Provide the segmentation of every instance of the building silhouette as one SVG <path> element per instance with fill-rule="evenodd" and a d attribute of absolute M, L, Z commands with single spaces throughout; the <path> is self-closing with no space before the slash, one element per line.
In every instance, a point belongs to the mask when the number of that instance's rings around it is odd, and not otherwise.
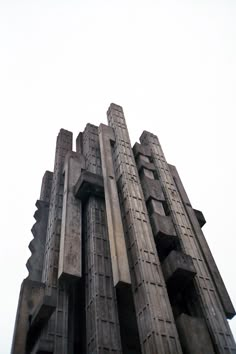
<path fill-rule="evenodd" d="M 54 172 L 46 171 L 43 177 L 40 198 L 36 203 L 37 210 L 34 215 L 36 222 L 32 228 L 33 238 L 29 245 L 32 254 L 27 263 L 29 274 L 22 284 L 19 299 L 12 346 L 12 354 L 44 353 L 51 354 L 92 354 L 121 353 L 125 354 L 188 353 L 236 353 L 236 346 L 227 321 L 235 315 L 235 311 L 201 229 L 205 222 L 203 214 L 192 207 L 175 167 L 167 163 L 157 136 L 145 131 L 141 134 L 140 142 L 131 147 L 129 136 L 122 107 L 111 103 L 107 113 L 109 126 L 102 124 L 98 127 L 88 124 L 76 139 L 76 152 L 72 152 L 72 132 L 61 129 L 57 138 Z"/>

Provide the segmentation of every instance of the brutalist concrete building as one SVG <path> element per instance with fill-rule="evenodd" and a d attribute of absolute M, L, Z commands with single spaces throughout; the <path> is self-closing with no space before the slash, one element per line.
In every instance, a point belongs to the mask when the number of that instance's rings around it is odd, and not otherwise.
<path fill-rule="evenodd" d="M 43 177 L 40 198 L 36 203 L 35 223 L 32 229 L 34 238 L 29 245 L 32 254 L 27 263 L 29 274 L 22 284 L 19 300 L 12 346 L 12 354 L 44 353 L 51 354 L 122 354 L 236 353 L 236 346 L 227 321 L 236 314 L 202 231 L 205 220 L 201 212 L 193 208 L 175 167 L 167 163 L 157 136 L 146 131 L 141 134 L 140 142 L 131 147 L 129 136 L 122 107 L 112 103 L 107 111 L 108 125 L 93 126 L 89 123 L 76 139 L 76 152 L 72 151 L 72 132 L 61 129 L 57 139 L 54 172 L 46 172 Z"/>

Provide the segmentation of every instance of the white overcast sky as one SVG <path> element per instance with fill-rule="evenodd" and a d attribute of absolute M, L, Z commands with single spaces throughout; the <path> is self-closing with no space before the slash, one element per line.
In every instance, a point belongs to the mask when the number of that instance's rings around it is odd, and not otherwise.
<path fill-rule="evenodd" d="M 148 130 L 158 135 L 168 161 L 177 167 L 193 206 L 203 211 L 207 221 L 204 232 L 235 306 L 236 304 L 235 263 L 236 253 L 235 201 L 236 159 L 235 121 L 236 113 L 236 0 L 116 0 L 53 0 L 0 0 L 0 82 L 1 152 L 1 209 L 0 226 L 1 234 L 0 353 L 9 354 L 21 281 L 27 276 L 25 264 L 31 253 L 27 248 L 32 236 L 30 230 L 34 222 L 35 203 L 39 196 L 41 180 L 45 170 L 53 170 L 56 135 L 61 127 L 74 132 L 74 140 L 87 122 L 95 124 L 106 123 L 106 111 L 111 101 L 123 106 L 132 143 L 137 142 L 143 130 Z M 230 321 L 231 328 L 236 336 L 236 319 Z"/>

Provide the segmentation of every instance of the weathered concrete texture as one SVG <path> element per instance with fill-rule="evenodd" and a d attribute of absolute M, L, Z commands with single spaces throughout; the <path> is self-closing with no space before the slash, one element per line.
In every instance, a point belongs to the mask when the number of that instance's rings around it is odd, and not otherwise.
<path fill-rule="evenodd" d="M 98 197 L 104 198 L 104 188 L 103 177 L 94 173 L 87 171 L 83 171 L 80 176 L 74 187 L 74 193 L 75 197 L 76 197 L 84 202 L 92 195 L 94 195 Z"/>
<path fill-rule="evenodd" d="M 145 169 L 151 172 L 156 172 L 156 170 L 154 164 L 150 162 L 144 161 L 143 160 L 141 157 L 143 156 L 141 155 L 139 155 L 136 161 L 138 171 L 140 172 L 141 170 Z"/>
<path fill-rule="evenodd" d="M 53 173 L 49 171 L 46 171 L 43 177 L 42 182 L 40 196 L 40 200 L 44 201 L 49 203 L 50 202 L 51 192 L 53 176 Z"/>
<path fill-rule="evenodd" d="M 107 353 L 121 353 L 121 346 L 116 296 L 115 290 L 113 282 L 110 251 L 104 198 L 101 198 L 91 195 L 88 199 L 84 206 L 83 227 L 84 249 L 86 254 L 85 259 L 85 297 L 86 319 L 86 341 L 87 353 L 102 354 Z M 98 132 L 98 128 L 88 123 L 82 136 L 82 150 L 85 157 L 87 171 L 100 176 L 102 174 Z"/>
<path fill-rule="evenodd" d="M 150 149 L 146 146 L 139 144 L 140 143 L 135 143 L 133 147 L 133 152 L 135 159 L 140 155 L 148 157 L 148 158 L 151 157 L 151 153 Z"/>
<path fill-rule="evenodd" d="M 32 227 L 31 231 L 34 237 L 30 243 L 29 248 L 32 254 L 28 261 L 26 265 L 29 272 L 29 279 L 37 281 L 41 281 L 42 277 L 43 266 L 45 247 L 47 228 L 49 209 L 49 205 L 51 192 L 52 180 L 53 172 L 46 171 L 43 177 L 42 182 L 41 188 L 40 199 L 36 203 L 37 210 L 34 215 L 36 222 Z"/>
<path fill-rule="evenodd" d="M 114 286 L 120 286 L 131 283 L 126 246 L 125 241 L 119 201 L 117 188 L 112 158 L 111 142 L 114 143 L 115 139 L 113 129 L 102 124 L 99 127 L 99 138 L 101 153 L 102 168 L 105 192 L 106 211 L 108 228 L 109 241 L 112 265 L 112 269 Z"/>
<path fill-rule="evenodd" d="M 167 248 L 171 246 L 171 244 L 175 244 L 178 242 L 178 238 L 171 218 L 170 216 L 165 216 L 158 214 L 154 212 L 151 216 L 150 214 L 150 219 L 154 236 L 157 243 L 162 247 L 166 249 Z"/>
<path fill-rule="evenodd" d="M 202 212 L 193 209 L 175 167 L 167 164 L 157 137 L 145 131 L 141 138 L 142 144 L 135 144 L 132 150 L 122 107 L 111 103 L 107 113 L 109 126 L 101 124 L 99 128 L 88 123 L 83 133 L 78 134 L 76 142 L 77 153 L 72 152 L 72 133 L 61 129 L 57 139 L 54 172 L 46 171 L 42 183 L 40 198 L 36 204 L 38 209 L 35 213 L 36 222 L 32 229 L 34 238 L 29 245 L 32 255 L 27 263 L 29 277 L 23 281 L 19 300 L 11 354 L 103 354 L 108 353 L 127 354 L 236 353 L 236 347 L 226 317 L 231 318 L 235 312 L 201 229 L 205 222 Z"/>
<path fill-rule="evenodd" d="M 34 238 L 29 244 L 29 248 L 32 254 L 28 261 L 26 265 L 29 272 L 29 279 L 37 281 L 41 281 L 42 277 L 43 265 L 45 249 L 45 245 L 47 228 L 49 208 L 49 203 L 41 200 L 39 200 L 35 203 L 38 209 L 34 215 L 36 222 L 33 226 L 31 230 L 32 234 L 33 234 Z"/>
<path fill-rule="evenodd" d="M 54 292 L 53 294 L 49 296 L 45 295 L 40 298 L 37 302 L 35 308 L 31 311 L 30 318 L 29 320 L 30 324 L 29 330 L 27 336 L 27 348 L 26 352 L 31 353 L 40 334 L 42 330 L 49 320 L 51 316 L 55 310 L 56 306 L 56 293 Z"/>
<path fill-rule="evenodd" d="M 42 297 L 44 292 L 44 286 L 42 283 L 28 279 L 25 279 L 22 283 L 20 292 L 18 305 L 16 317 L 15 324 L 13 339 L 12 343 L 11 354 L 27 354 L 26 343 L 27 345 L 27 335 L 29 328 L 30 321 L 29 320 L 31 312 L 38 303 Z"/>
<path fill-rule="evenodd" d="M 200 318 L 195 318 L 183 313 L 178 318 L 176 321 L 179 333 L 180 333 L 181 343 L 183 350 L 184 354 L 198 354 L 203 353 L 212 354 L 216 353 L 212 345 L 211 339 L 204 320 Z"/>
<path fill-rule="evenodd" d="M 205 225 L 206 221 L 204 216 L 202 212 L 196 209 L 193 209 L 195 213 L 197 219 L 201 228 Z"/>
<path fill-rule="evenodd" d="M 82 228 L 82 210 L 81 201 L 74 196 L 74 187 L 81 173 L 81 169 L 85 169 L 85 162 L 83 156 L 70 151 L 66 156 L 64 170 L 64 187 L 63 206 L 61 230 L 60 251 L 59 256 L 58 279 L 61 280 L 71 280 L 83 277 L 82 276 L 82 242 L 81 238 Z"/>
<path fill-rule="evenodd" d="M 167 215 L 165 213 L 165 211 L 163 205 L 163 203 L 154 199 L 150 199 L 147 203 L 147 207 L 149 215 L 154 214 L 152 213 L 156 213 L 163 216 Z"/>
<path fill-rule="evenodd" d="M 170 306 L 163 276 L 157 254 L 145 203 L 133 154 L 122 108 L 114 104 L 111 104 L 108 111 L 108 121 L 110 126 L 114 129 L 115 141 L 113 148 L 113 160 L 122 210 L 122 214 L 125 233 L 127 243 L 133 293 L 142 353 L 166 353 L 182 353 L 173 317 L 172 311 Z"/>
<path fill-rule="evenodd" d="M 161 186 L 160 181 L 142 176 L 141 179 L 145 202 L 148 202 L 150 198 L 151 199 L 154 199 L 158 201 L 165 201 L 164 194 L 163 194 Z"/>
<path fill-rule="evenodd" d="M 189 282 L 193 279 L 196 273 L 192 259 L 190 256 L 178 251 L 173 250 L 165 259 L 162 264 L 162 268 L 165 280 L 167 284 L 168 288 L 176 293 L 184 289 Z"/>
<path fill-rule="evenodd" d="M 179 238 L 180 238 L 182 251 L 192 257 L 197 274 L 196 275 L 193 282 L 198 296 L 197 300 L 201 308 L 208 326 L 208 329 L 211 334 L 214 346 L 219 353 L 227 353 L 236 349 L 233 337 L 227 321 L 211 275 L 208 270 L 203 253 L 200 247 L 188 215 L 172 176 L 158 139 L 155 135 L 144 131 L 140 139 L 142 144 L 150 148 L 152 155 L 152 160 L 155 165 L 170 212 L 173 221 Z"/>
<path fill-rule="evenodd" d="M 35 344 L 39 346 L 47 344 L 49 349 L 53 347 L 54 353 L 61 354 L 67 354 L 68 338 L 68 294 L 63 284 L 58 284 L 58 266 L 60 242 L 61 230 L 62 208 L 63 201 L 64 185 L 63 169 L 66 153 L 72 150 L 72 133 L 63 129 L 61 129 L 57 138 L 55 160 L 51 194 L 49 215 L 47 233 L 44 262 L 44 269 L 42 279 L 46 284 L 46 295 L 50 296 L 55 289 L 57 289 L 57 306 L 47 325 L 44 327 L 38 343 Z"/>
<path fill-rule="evenodd" d="M 172 175 L 183 202 L 185 204 L 185 208 L 193 228 L 199 245 L 202 253 L 206 262 L 208 268 L 213 280 L 221 302 L 226 315 L 229 319 L 235 316 L 235 310 L 221 276 L 214 259 L 211 252 L 204 235 L 201 229 L 201 225 L 199 219 L 196 215 L 196 211 L 192 208 L 190 203 L 186 192 L 183 185 L 175 166 L 169 165 Z"/>

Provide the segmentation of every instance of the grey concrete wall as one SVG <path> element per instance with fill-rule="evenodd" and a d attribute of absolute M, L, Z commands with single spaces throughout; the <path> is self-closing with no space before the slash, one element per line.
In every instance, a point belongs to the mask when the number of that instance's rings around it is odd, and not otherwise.
<path fill-rule="evenodd" d="M 192 226 L 196 236 L 196 240 L 197 240 L 205 260 L 208 268 L 213 280 L 220 299 L 225 312 L 226 317 L 230 319 L 235 315 L 235 310 L 228 293 L 221 276 L 214 259 L 211 252 L 199 223 L 193 208 L 192 207 L 177 170 L 175 166 L 169 165 L 170 170 L 185 207 L 185 209 L 191 222 Z"/>
<path fill-rule="evenodd" d="M 111 255 L 112 267 L 114 286 L 123 286 L 131 283 L 126 246 L 119 201 L 112 157 L 112 150 L 111 143 L 114 143 L 115 138 L 112 128 L 101 124 L 99 127 L 99 138 L 101 154 L 102 168 L 104 185 L 108 230 L 110 250 Z"/>
<path fill-rule="evenodd" d="M 83 156 L 73 152 L 69 152 L 66 156 L 64 170 L 64 185 L 63 208 L 62 217 L 61 234 L 59 258 L 58 279 L 61 280 L 65 279 L 71 280 L 75 280 L 82 277 L 82 241 L 81 237 L 82 229 L 82 210 L 81 201 L 77 198 L 75 198 L 74 191 L 74 187 L 81 173 L 81 169 L 85 168 Z"/>
<path fill-rule="evenodd" d="M 115 289 L 113 285 L 112 269 L 106 216 L 105 203 L 104 199 L 91 195 L 84 206 L 83 235 L 85 242 L 85 295 L 86 317 L 86 339 L 87 353 L 102 354 L 107 352 L 111 353 L 121 353 L 121 347 L 116 297 Z M 88 123 L 83 134 L 83 153 L 85 158 L 87 170 L 97 175 L 102 175 L 100 151 L 99 145 L 98 128 Z"/>
<path fill-rule="evenodd" d="M 35 344 L 39 347 L 44 348 L 48 346 L 48 348 L 53 348 L 55 354 L 67 354 L 68 340 L 68 330 L 67 326 L 68 322 L 68 294 L 63 284 L 58 284 L 58 267 L 61 229 L 62 209 L 63 199 L 64 183 L 63 170 L 66 153 L 72 150 L 72 133 L 61 128 L 57 138 L 54 169 L 51 195 L 49 215 L 47 233 L 44 262 L 44 271 L 42 276 L 42 280 L 46 285 L 46 295 L 51 296 L 56 290 L 57 298 L 57 306 L 55 311 L 49 321 L 47 326 L 43 330 L 38 343 Z"/>
<path fill-rule="evenodd" d="M 180 353 L 182 352 L 170 305 L 162 272 L 157 254 L 147 211 L 131 146 L 127 128 L 122 108 L 114 104 L 111 104 L 108 111 L 108 124 L 114 129 L 115 141 L 113 148 L 113 159 L 116 177 L 122 210 L 122 214 L 127 244 L 133 294 L 141 345 L 142 353 L 161 353 L 165 354 L 170 353 Z"/>
<path fill-rule="evenodd" d="M 194 282 L 196 288 L 199 295 L 199 304 L 200 304 L 210 333 L 213 341 L 214 346 L 219 353 L 227 353 L 236 349 L 235 343 L 221 304 L 214 282 L 208 269 L 202 252 L 196 239 L 192 225 L 175 184 L 171 173 L 158 139 L 156 136 L 148 132 L 143 132 L 143 133 L 140 139 L 141 143 L 146 146 L 151 150 L 153 162 L 157 170 L 158 176 L 161 182 L 165 196 L 177 234 L 180 240 L 182 251 L 191 256 L 193 260 L 195 268 L 197 272 Z"/>

